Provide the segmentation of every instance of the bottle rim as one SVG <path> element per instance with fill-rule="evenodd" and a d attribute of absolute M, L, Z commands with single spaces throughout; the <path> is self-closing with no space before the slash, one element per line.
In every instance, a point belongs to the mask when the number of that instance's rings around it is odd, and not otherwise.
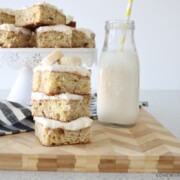
<path fill-rule="evenodd" d="M 107 30 L 111 29 L 115 29 L 128 30 L 126 29 L 134 30 L 135 28 L 135 22 L 132 20 L 107 20 L 105 24 L 105 29 Z"/>

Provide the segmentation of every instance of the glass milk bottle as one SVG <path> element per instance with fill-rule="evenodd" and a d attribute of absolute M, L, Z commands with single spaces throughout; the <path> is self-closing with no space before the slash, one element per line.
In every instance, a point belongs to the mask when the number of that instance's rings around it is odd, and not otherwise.
<path fill-rule="evenodd" d="M 139 63 L 134 40 L 134 21 L 106 21 L 105 32 L 106 30 L 104 45 L 100 59 L 98 63 L 98 81 L 97 108 L 98 118 L 100 122 L 104 123 L 108 123 L 122 125 L 131 125 L 135 124 L 138 116 L 139 110 Z M 123 39 L 125 40 L 123 44 Z"/>

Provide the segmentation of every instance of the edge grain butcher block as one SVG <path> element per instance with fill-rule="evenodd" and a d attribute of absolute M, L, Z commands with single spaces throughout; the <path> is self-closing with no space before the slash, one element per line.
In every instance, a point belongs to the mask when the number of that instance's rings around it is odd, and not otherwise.
<path fill-rule="evenodd" d="M 145 110 L 141 109 L 140 112 L 139 119 L 136 125 L 132 127 L 113 127 L 102 125 L 96 120 L 93 125 L 93 136 L 91 144 L 81 145 L 71 145 L 55 147 L 44 147 L 39 143 L 37 138 L 34 136 L 34 132 L 17 134 L 18 135 L 11 135 L 0 137 L 0 169 L 5 170 L 14 170 L 57 171 L 71 171 L 106 172 L 175 172 L 173 173 L 180 172 L 180 142 L 166 129 L 156 120 L 149 115 Z"/>

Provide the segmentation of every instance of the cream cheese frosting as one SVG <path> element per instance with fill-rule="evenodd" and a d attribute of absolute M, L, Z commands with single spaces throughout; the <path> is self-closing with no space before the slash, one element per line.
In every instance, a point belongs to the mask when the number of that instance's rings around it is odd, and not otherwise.
<path fill-rule="evenodd" d="M 44 66 L 40 65 L 33 69 L 35 70 L 32 71 L 36 72 L 34 71 L 47 71 L 54 72 L 52 71 L 57 72 L 66 72 L 78 74 L 82 76 L 86 76 L 90 77 L 91 73 L 90 71 L 83 67 L 79 66 L 70 66 L 55 64 L 54 64 L 50 66 Z"/>
<path fill-rule="evenodd" d="M 15 11 L 11 9 L 5 8 L 0 8 L 0 12 L 11 15 L 12 16 L 16 15 L 15 14 Z"/>
<path fill-rule="evenodd" d="M 47 96 L 46 94 L 38 92 L 33 92 L 31 95 L 31 100 L 73 100 L 75 101 L 79 100 L 83 100 L 83 96 L 79 95 L 66 93 L 52 96 Z"/>
<path fill-rule="evenodd" d="M 0 25 L 0 30 L 8 31 L 19 32 L 23 33 L 28 35 L 31 34 L 31 31 L 27 29 L 19 27 L 14 26 L 16 25 L 10 24 L 4 24 Z"/>
<path fill-rule="evenodd" d="M 34 120 L 38 123 L 42 124 L 43 126 L 43 128 L 49 128 L 54 129 L 61 128 L 66 130 L 77 131 L 82 129 L 87 128 L 91 126 L 93 122 L 93 120 L 88 117 L 82 117 L 70 122 L 62 122 L 46 118 L 42 117 L 34 117 Z"/>
<path fill-rule="evenodd" d="M 63 25 L 56 25 L 54 26 L 44 26 L 40 27 L 35 31 L 38 33 L 48 32 L 52 31 L 63 32 L 67 34 L 72 34 L 72 29 L 70 27 Z"/>
<path fill-rule="evenodd" d="M 77 28 L 77 30 L 82 32 L 85 33 L 88 38 L 91 38 L 91 35 L 95 33 L 89 29 L 83 28 Z"/>

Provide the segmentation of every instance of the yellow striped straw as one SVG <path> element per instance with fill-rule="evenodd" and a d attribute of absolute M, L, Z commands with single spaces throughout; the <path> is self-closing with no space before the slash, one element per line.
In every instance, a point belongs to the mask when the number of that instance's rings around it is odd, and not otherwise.
<path fill-rule="evenodd" d="M 133 0 L 128 0 L 128 3 L 125 16 L 125 20 L 128 21 L 129 21 L 131 13 L 133 2 Z M 122 49 L 120 50 L 123 50 L 123 48 L 126 38 L 126 30 L 123 34 L 123 36 L 120 43 L 121 43 Z"/>
<path fill-rule="evenodd" d="M 126 11 L 125 20 L 127 20 L 127 22 L 130 18 L 132 8 L 133 0 L 128 0 L 127 10 Z"/>

